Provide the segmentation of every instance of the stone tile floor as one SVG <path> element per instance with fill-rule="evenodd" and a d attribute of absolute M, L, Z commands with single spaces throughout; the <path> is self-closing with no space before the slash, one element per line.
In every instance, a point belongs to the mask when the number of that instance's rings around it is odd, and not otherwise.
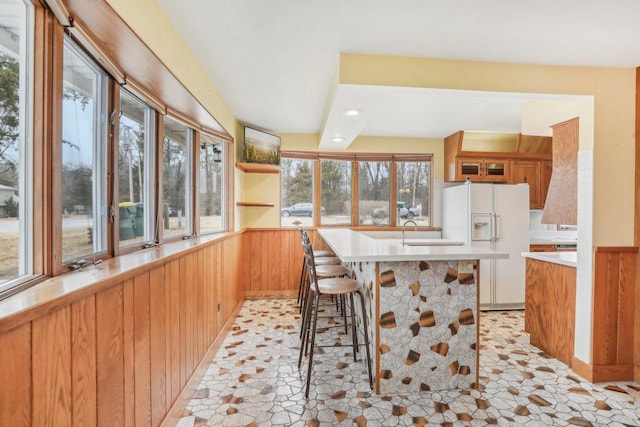
<path fill-rule="evenodd" d="M 307 365 L 297 372 L 299 316 L 295 300 L 246 301 L 234 325 L 217 354 L 177 426 L 353 426 L 478 426 L 489 425 L 512 426 L 640 426 L 640 383 L 591 384 L 575 374 L 565 365 L 529 344 L 528 335 L 523 332 L 524 314 L 520 311 L 481 313 L 480 388 L 402 395 L 375 395 L 368 387 L 366 368 L 360 357 L 355 363 L 348 347 L 323 349 L 315 358 L 310 398 L 304 399 L 304 379 Z M 339 342 L 341 338 L 341 328 L 327 328 L 317 339 Z"/>

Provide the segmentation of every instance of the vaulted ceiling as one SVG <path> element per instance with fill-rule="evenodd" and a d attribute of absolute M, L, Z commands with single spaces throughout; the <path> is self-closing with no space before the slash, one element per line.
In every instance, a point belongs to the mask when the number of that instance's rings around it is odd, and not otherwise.
<path fill-rule="evenodd" d="M 519 132 L 521 104 L 532 98 L 563 99 L 558 96 L 352 85 L 335 85 L 340 52 L 534 64 L 616 67 L 635 67 L 640 65 L 640 0 L 616 0 L 605 2 L 594 0 L 543 0 L 532 2 L 505 0 L 474 0 L 440 1 L 410 0 L 400 2 L 357 0 L 296 1 L 292 0 L 251 1 L 195 0 L 186 1 L 156 0 L 193 53 L 233 113 L 240 121 L 274 132 L 320 134 L 324 140 L 339 131 L 347 142 L 359 135 L 423 137 L 443 137 L 459 129 L 510 132 Z M 340 114 L 347 108 L 358 108 L 364 113 L 347 128 L 340 128 Z"/>

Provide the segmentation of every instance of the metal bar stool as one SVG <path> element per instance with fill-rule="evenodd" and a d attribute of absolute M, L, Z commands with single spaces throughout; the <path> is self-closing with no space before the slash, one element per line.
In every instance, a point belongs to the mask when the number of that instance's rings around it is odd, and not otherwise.
<path fill-rule="evenodd" d="M 309 394 L 314 352 L 316 345 L 315 341 L 318 324 L 318 314 L 321 295 L 345 296 L 349 298 L 351 309 L 350 315 L 351 319 L 353 358 L 357 360 L 357 349 L 358 345 L 357 338 L 358 333 L 355 318 L 353 295 L 358 293 L 361 307 L 364 333 L 364 347 L 365 345 L 370 388 L 373 387 L 373 379 L 369 344 L 368 325 L 363 292 L 363 285 L 355 279 L 343 277 L 319 278 L 316 267 L 311 243 L 305 232 L 303 238 L 304 244 L 306 268 L 309 276 L 309 286 L 302 325 L 302 338 L 299 356 L 298 368 L 301 368 L 303 356 L 308 355 L 307 383 L 304 397 L 308 398 Z M 338 345 L 333 344 L 325 347 L 337 347 Z"/>
<path fill-rule="evenodd" d="M 331 251 L 321 250 L 314 250 L 314 256 L 318 267 L 323 266 L 342 265 L 341 261 Z M 303 261 L 299 283 L 298 302 L 300 306 L 300 313 L 304 313 L 304 306 L 306 299 L 306 292 L 308 288 L 308 280 L 306 270 L 306 263 Z M 329 277 L 342 274 L 335 273 L 335 269 L 328 267 L 328 268 L 319 270 L 321 277 Z M 303 240 L 303 236 L 308 235 L 301 225 L 299 229 L 302 244 L 304 244 Z"/>
<path fill-rule="evenodd" d="M 325 278 L 345 276 L 350 275 L 351 271 L 345 266 L 341 262 L 331 251 L 315 250 L 313 252 L 316 263 L 316 273 L 319 278 Z M 307 301 L 306 296 L 309 285 L 306 264 L 303 258 L 302 274 L 300 280 L 299 298 L 300 312 L 303 316 L 304 321 L 305 306 Z M 347 333 L 347 325 L 344 299 L 341 295 L 340 297 L 335 298 L 336 307 L 343 316 L 345 328 L 345 333 Z M 308 234 L 301 225 L 299 228 L 301 240 L 301 245 L 304 253 L 304 245 L 305 239 L 310 240 Z M 302 329 L 300 335 L 302 338 Z M 334 300 L 332 295 L 332 301 Z M 325 255 L 330 254 L 330 256 Z"/>

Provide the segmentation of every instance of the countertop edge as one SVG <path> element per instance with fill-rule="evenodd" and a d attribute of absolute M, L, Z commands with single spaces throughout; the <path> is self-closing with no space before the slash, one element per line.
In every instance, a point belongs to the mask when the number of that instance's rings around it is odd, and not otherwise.
<path fill-rule="evenodd" d="M 564 265 L 570 267 L 577 268 L 577 252 L 522 252 L 521 255 L 526 258 L 557 264 Z"/>

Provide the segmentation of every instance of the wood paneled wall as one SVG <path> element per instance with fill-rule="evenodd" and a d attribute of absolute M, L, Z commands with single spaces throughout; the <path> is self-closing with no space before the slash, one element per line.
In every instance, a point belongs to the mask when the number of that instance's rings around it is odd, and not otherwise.
<path fill-rule="evenodd" d="M 592 382 L 633 380 L 635 296 L 635 270 L 637 247 L 595 247 L 594 252 L 594 264 L 591 361 L 589 365 L 583 363 L 577 365 L 576 371 Z"/>
<path fill-rule="evenodd" d="M 225 335 L 225 322 L 234 317 L 235 311 L 244 299 L 243 233 L 203 245 L 194 250 L 143 271 L 131 278 L 67 304 L 0 334 L 0 426 L 156 426 L 161 424 L 182 392 L 199 381 L 199 366 L 217 339 Z M 208 366 L 208 358 L 201 366 Z"/>
<path fill-rule="evenodd" d="M 636 98 L 635 131 L 635 179 L 634 222 L 634 245 L 640 248 L 640 66 L 636 70 Z M 636 256 L 636 260 L 635 283 L 636 293 L 635 297 L 636 305 L 639 309 L 635 311 L 634 327 L 635 333 L 635 337 L 639 337 L 634 340 L 634 380 L 640 382 L 640 257 Z"/>
<path fill-rule="evenodd" d="M 247 259 L 247 270 L 243 273 L 249 276 L 246 286 L 246 299 L 258 299 L 270 297 L 295 297 L 298 291 L 300 275 L 303 261 L 303 253 L 300 236 L 298 229 L 253 229 L 246 232 L 247 247 L 244 252 Z M 315 249 L 328 249 L 316 230 L 307 229 Z"/>
<path fill-rule="evenodd" d="M 544 350 L 559 360 L 571 367 L 574 351 L 576 288 L 576 268 L 526 258 L 525 331 L 529 333 L 531 344 Z"/>

